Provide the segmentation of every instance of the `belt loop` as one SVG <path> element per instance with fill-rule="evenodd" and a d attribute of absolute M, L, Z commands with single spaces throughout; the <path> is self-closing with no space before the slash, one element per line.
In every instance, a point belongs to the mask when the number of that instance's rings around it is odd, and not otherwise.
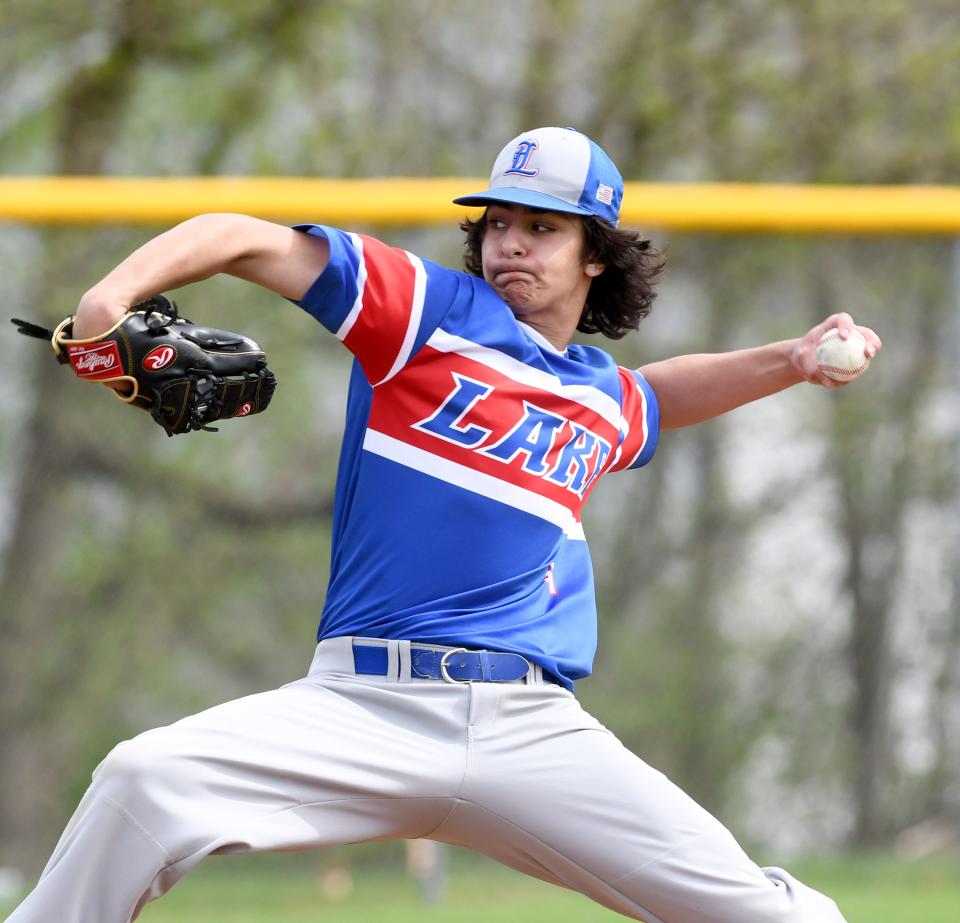
<path fill-rule="evenodd" d="M 399 657 L 398 642 L 394 640 L 387 640 L 386 644 L 388 655 L 386 679 L 396 679 L 399 672 Z"/>
<path fill-rule="evenodd" d="M 398 658 L 398 670 L 392 674 L 397 676 L 400 683 L 411 683 L 411 642 L 408 640 L 401 640 L 397 642 Z"/>
<path fill-rule="evenodd" d="M 484 682 L 491 682 L 491 674 L 489 658 L 489 653 L 485 650 L 479 652 L 481 675 Z"/>
<path fill-rule="evenodd" d="M 543 684 L 544 680 L 543 681 L 542 667 L 538 664 L 531 661 L 526 681 L 528 685 L 534 684 L 537 685 Z"/>

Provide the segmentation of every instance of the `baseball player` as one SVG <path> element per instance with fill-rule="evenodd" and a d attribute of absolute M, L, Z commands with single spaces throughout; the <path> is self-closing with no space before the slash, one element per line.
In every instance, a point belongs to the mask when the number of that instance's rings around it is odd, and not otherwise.
<path fill-rule="evenodd" d="M 75 315 L 75 337 L 96 336 L 147 296 L 224 272 L 257 283 L 293 301 L 336 336 L 355 355 L 336 494 L 330 578 L 310 672 L 282 688 L 233 701 L 119 744 L 102 762 L 35 889 L 9 919 L 15 923 L 125 923 L 208 855 L 260 850 L 305 849 L 376 839 L 427 838 L 468 847 L 536 877 L 574 889 L 628 917 L 661 923 L 840 923 L 835 903 L 778 868 L 758 868 L 720 823 L 581 709 L 573 684 L 590 673 L 597 640 L 593 577 L 581 521 L 582 506 L 599 476 L 650 463 L 661 429 L 691 425 L 805 380 L 827 386 L 814 358 L 814 346 L 825 329 L 854 330 L 850 316 L 837 314 L 797 339 L 725 354 L 684 356 L 630 371 L 599 348 L 571 343 L 577 330 L 620 336 L 648 312 L 661 259 L 636 232 L 617 229 L 623 184 L 615 165 L 591 139 L 571 129 L 541 128 L 511 139 L 496 159 L 489 188 L 455 201 L 486 208 L 467 228 L 467 273 L 450 270 L 367 236 L 310 224 L 292 229 L 237 215 L 206 215 L 187 221 L 144 245 L 85 294 Z M 861 326 L 871 357 L 881 346 L 876 334 Z"/>

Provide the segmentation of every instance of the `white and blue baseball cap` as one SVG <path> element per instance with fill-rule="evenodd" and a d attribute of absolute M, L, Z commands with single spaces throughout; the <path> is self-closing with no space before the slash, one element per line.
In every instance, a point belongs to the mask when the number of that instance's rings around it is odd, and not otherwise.
<path fill-rule="evenodd" d="M 623 192 L 623 180 L 618 170 L 605 152 L 585 135 L 571 128 L 544 127 L 518 135 L 502 149 L 495 162 L 491 176 L 489 190 L 453 199 L 457 205 L 481 206 L 499 202 L 585 216 L 595 216 L 613 227 L 617 227 Z"/>

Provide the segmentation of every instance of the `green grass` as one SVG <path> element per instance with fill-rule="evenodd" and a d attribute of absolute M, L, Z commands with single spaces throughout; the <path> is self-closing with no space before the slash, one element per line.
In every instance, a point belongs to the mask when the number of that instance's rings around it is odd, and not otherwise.
<path fill-rule="evenodd" d="M 834 898 L 850 923 L 960 923 L 960 857 L 932 859 L 914 862 L 899 861 L 886 857 L 844 857 L 833 861 L 819 860 L 802 863 L 791 869 L 804 881 Z"/>
<path fill-rule="evenodd" d="M 493 917 L 500 923 L 593 923 L 623 919 L 575 894 L 546 885 L 459 851 L 452 851 L 448 896 L 440 906 L 422 905 L 414 883 L 395 868 L 355 865 L 353 893 L 344 901 L 332 901 L 323 891 L 320 874 L 324 857 L 278 856 L 211 858 L 163 899 L 148 906 L 139 919 L 145 923 L 310 923 L 329 921 L 340 923 L 419 923 L 469 921 Z M 883 857 L 816 860 L 791 865 L 791 870 L 807 883 L 834 896 L 850 923 L 958 923 L 960 919 L 960 862 L 944 859 L 908 863 Z M 350 850 L 337 854 L 351 858 Z"/>

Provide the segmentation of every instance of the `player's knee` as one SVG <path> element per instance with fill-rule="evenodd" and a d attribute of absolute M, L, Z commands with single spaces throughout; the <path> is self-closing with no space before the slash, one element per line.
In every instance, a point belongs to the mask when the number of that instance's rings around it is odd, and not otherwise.
<path fill-rule="evenodd" d="M 117 744 L 97 768 L 94 774 L 94 780 L 104 794 L 123 804 L 152 797 L 160 789 L 177 785 L 177 779 L 183 768 L 183 762 L 149 734 Z"/>

